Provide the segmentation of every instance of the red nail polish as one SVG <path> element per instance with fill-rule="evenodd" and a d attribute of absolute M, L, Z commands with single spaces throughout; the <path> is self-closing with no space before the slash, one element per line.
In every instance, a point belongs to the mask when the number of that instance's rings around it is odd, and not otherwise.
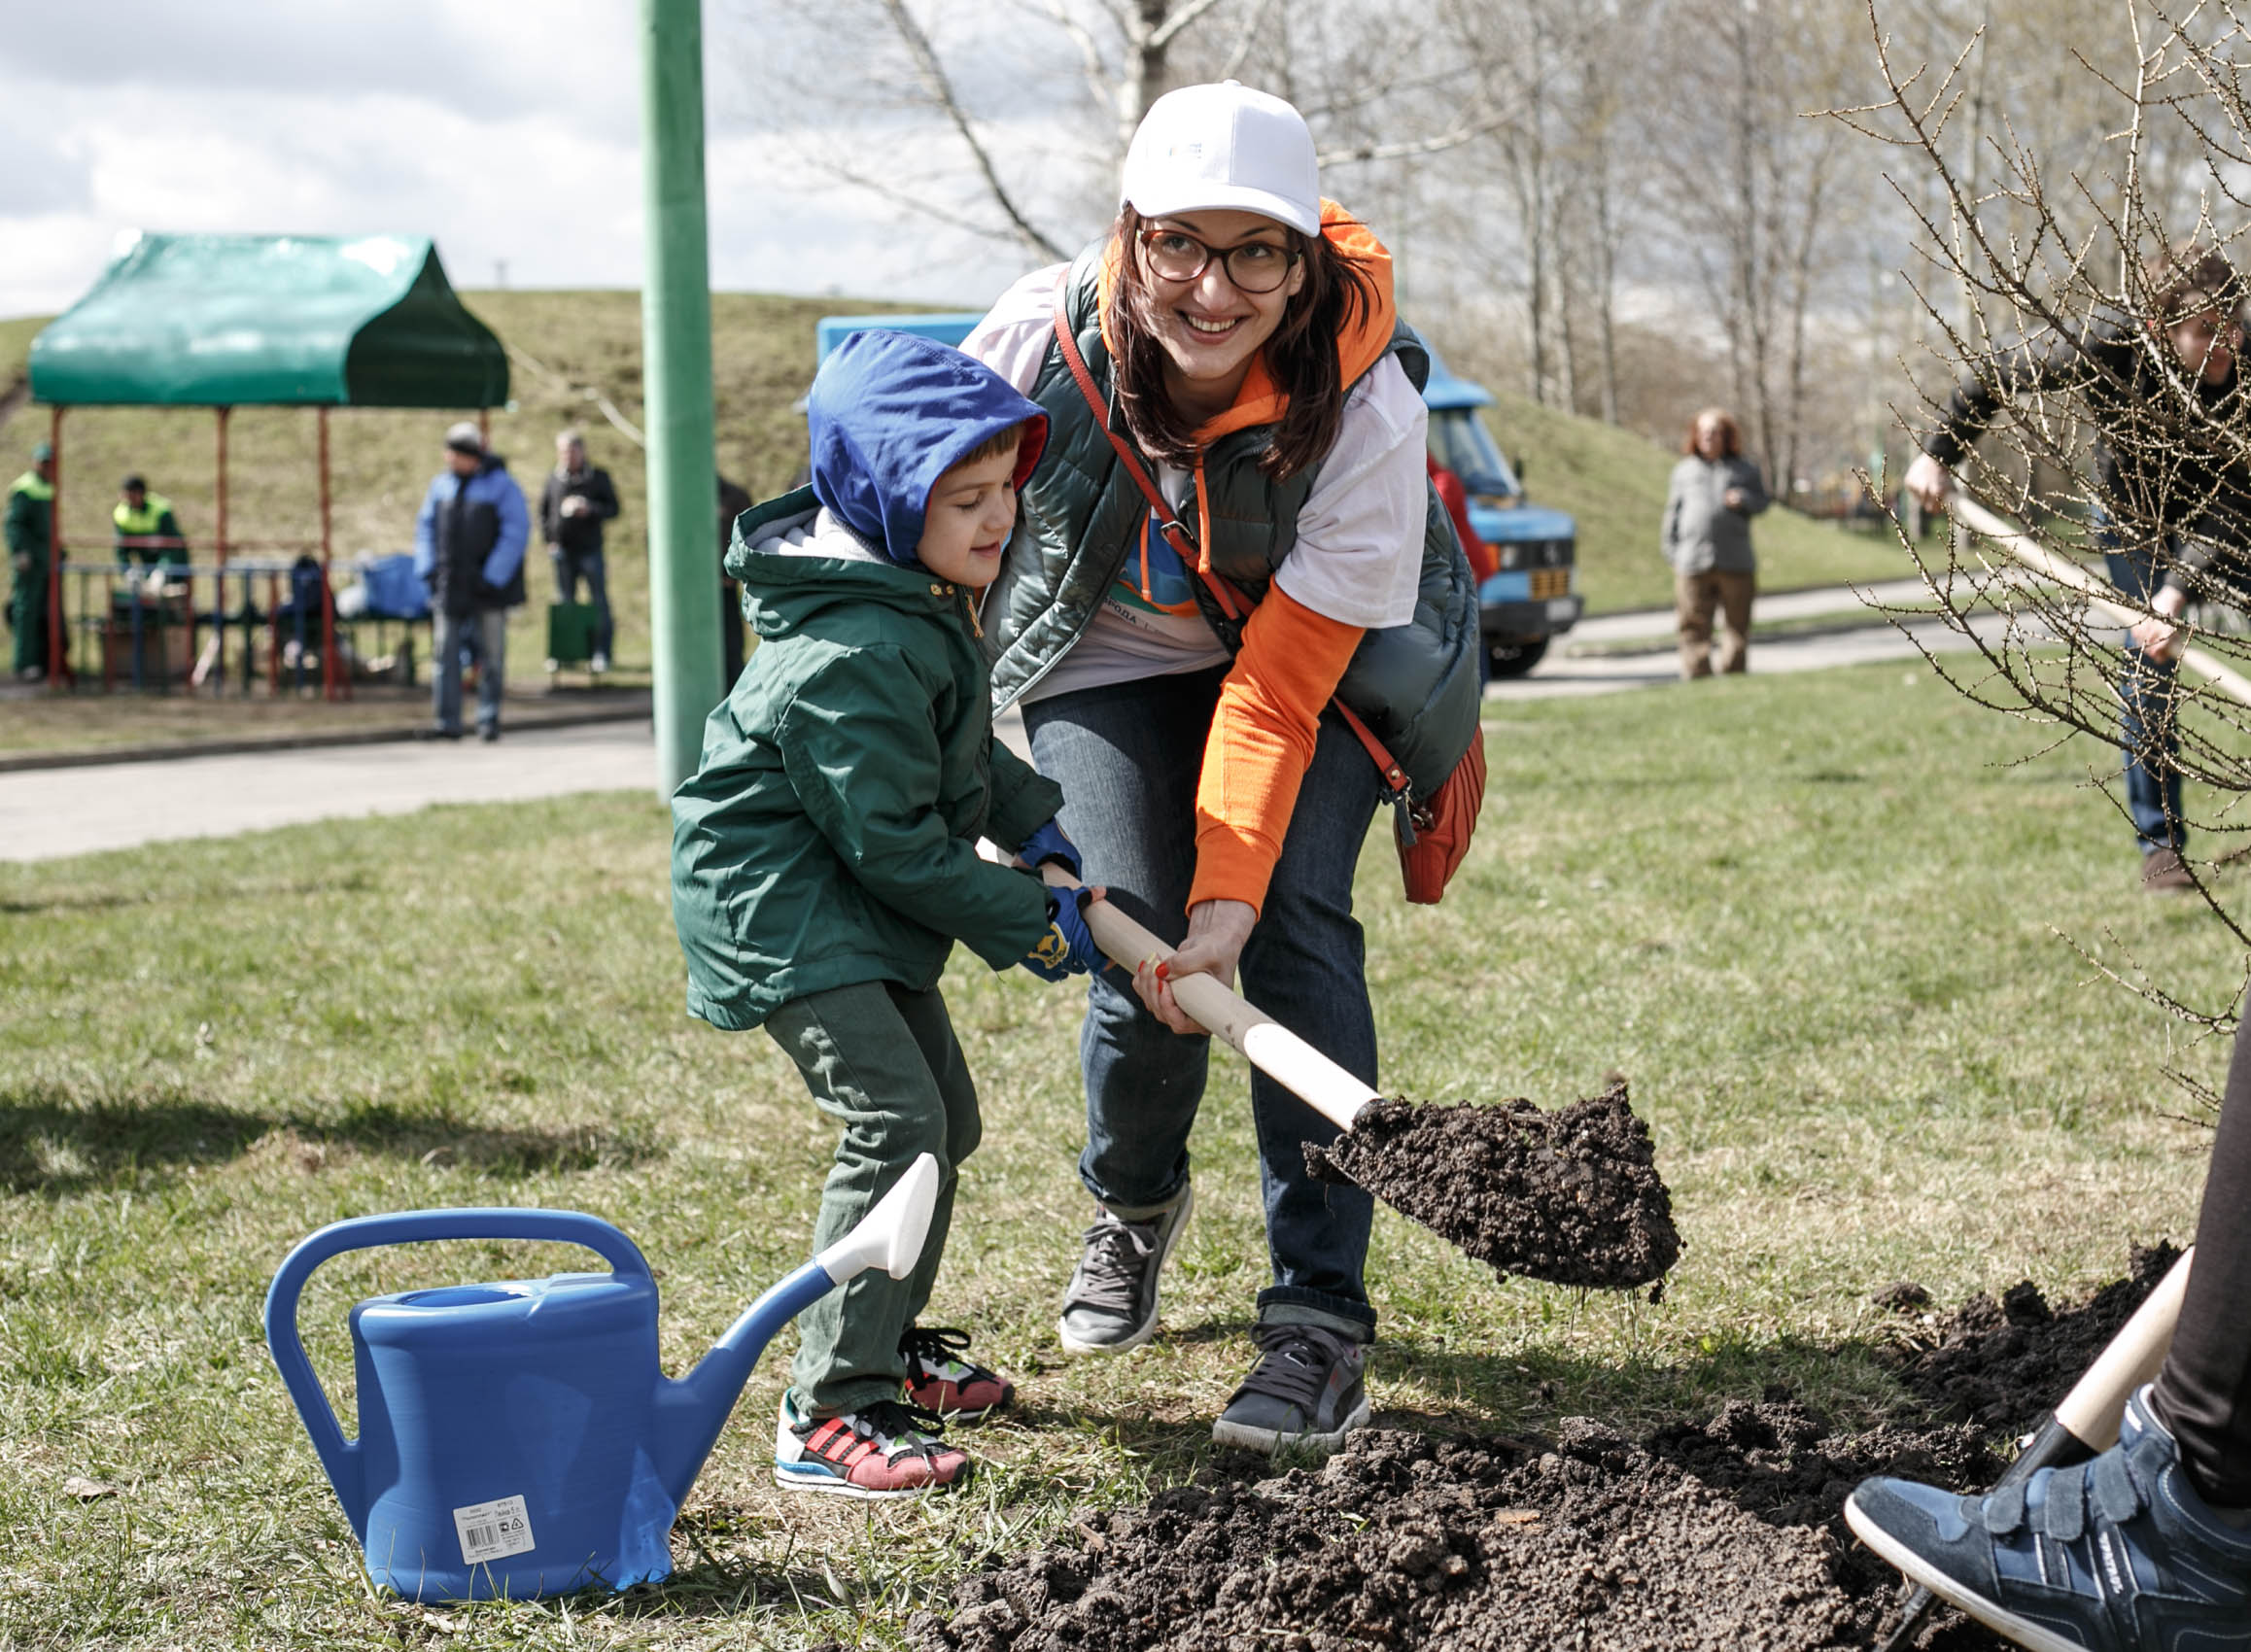
<path fill-rule="evenodd" d="M 1169 980 L 1168 960 L 1160 960 L 1156 963 L 1154 973 L 1159 980 Z"/>

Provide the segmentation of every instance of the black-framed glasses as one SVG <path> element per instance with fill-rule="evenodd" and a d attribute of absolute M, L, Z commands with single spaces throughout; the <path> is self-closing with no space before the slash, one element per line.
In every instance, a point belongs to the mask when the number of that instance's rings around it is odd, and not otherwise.
<path fill-rule="evenodd" d="M 1229 283 L 1246 294 L 1264 294 L 1280 289 L 1301 255 L 1295 249 L 1267 241 L 1253 240 L 1215 250 L 1191 234 L 1175 228 L 1144 227 L 1139 234 L 1150 272 L 1161 280 L 1188 283 L 1200 277 L 1215 257 L 1220 260 Z"/>

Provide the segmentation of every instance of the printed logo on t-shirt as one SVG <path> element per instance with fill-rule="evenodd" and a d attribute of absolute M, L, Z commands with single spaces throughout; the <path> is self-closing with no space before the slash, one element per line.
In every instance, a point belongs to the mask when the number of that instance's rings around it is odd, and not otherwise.
<path fill-rule="evenodd" d="M 1128 557 L 1119 575 L 1111 598 L 1114 605 L 1129 613 L 1134 610 L 1179 616 L 1197 612 L 1191 583 L 1193 575 L 1162 532 L 1160 519 L 1154 510 L 1145 513 L 1139 555 Z"/>

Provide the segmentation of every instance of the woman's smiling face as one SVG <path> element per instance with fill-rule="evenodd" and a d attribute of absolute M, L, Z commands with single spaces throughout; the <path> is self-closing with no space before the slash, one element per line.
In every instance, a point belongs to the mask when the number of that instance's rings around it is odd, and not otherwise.
<path fill-rule="evenodd" d="M 1266 243 L 1286 257 L 1292 248 L 1291 231 L 1274 220 L 1242 210 L 1215 209 L 1147 221 L 1145 234 L 1176 230 L 1208 248 L 1212 255 L 1202 271 L 1191 280 L 1166 280 L 1152 269 L 1147 242 L 1137 238 L 1133 251 L 1150 297 L 1150 320 L 1156 339 L 1165 353 L 1165 383 L 1175 404 L 1201 422 L 1230 407 L 1255 357 L 1276 330 L 1292 298 L 1306 279 L 1302 258 L 1293 262 L 1286 278 L 1271 293 L 1245 293 L 1229 280 L 1222 254 L 1249 242 Z"/>

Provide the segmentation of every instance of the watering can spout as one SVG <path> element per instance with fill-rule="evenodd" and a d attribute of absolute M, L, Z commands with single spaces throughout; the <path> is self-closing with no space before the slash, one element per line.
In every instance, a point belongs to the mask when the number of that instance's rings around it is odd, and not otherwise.
<path fill-rule="evenodd" d="M 942 1177 L 935 1156 L 924 1153 L 850 1231 L 762 1294 L 732 1325 L 694 1368 L 678 1381 L 661 1380 L 656 1401 L 657 1437 L 653 1457 L 660 1480 L 677 1506 L 686 1494 L 720 1432 L 762 1351 L 780 1326 L 832 1290 L 872 1267 L 881 1267 L 893 1278 L 906 1278 L 920 1257 Z"/>

